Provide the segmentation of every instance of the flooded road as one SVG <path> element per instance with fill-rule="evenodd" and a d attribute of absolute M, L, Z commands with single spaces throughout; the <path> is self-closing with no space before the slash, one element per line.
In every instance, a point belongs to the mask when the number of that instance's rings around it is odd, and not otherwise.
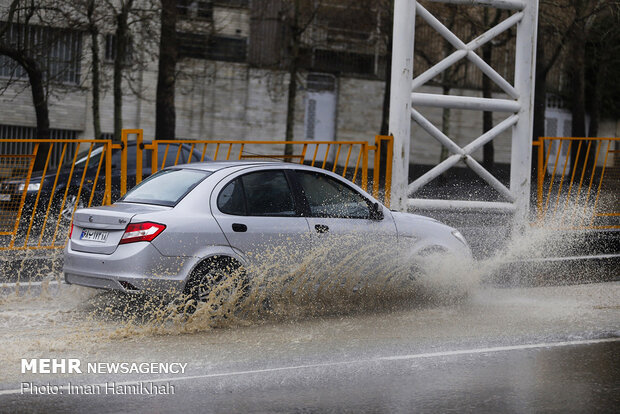
<path fill-rule="evenodd" d="M 182 408 L 215 412 L 368 411 L 372 412 L 451 411 L 521 412 L 546 410 L 567 412 L 614 411 L 620 394 L 620 282 L 557 287 L 507 288 L 480 287 L 472 290 L 469 298 L 457 302 L 425 297 L 396 309 L 306 318 L 231 321 L 231 326 L 194 325 L 192 330 L 173 321 L 165 326 L 131 322 L 105 309 L 115 306 L 109 294 L 67 285 L 34 288 L 29 294 L 3 296 L 0 303 L 0 356 L 0 411 L 108 411 L 166 412 Z M 86 372 L 87 363 L 187 363 L 183 373 L 140 372 L 112 373 L 108 371 Z M 84 372 L 67 374 L 22 373 L 21 360 L 35 358 L 79 359 Z M 126 385 L 165 386 L 170 395 L 153 395 L 143 388 L 130 395 L 105 389 L 111 382 L 127 391 Z M 98 393 L 89 394 L 86 385 L 99 385 Z M 55 395 L 45 385 L 58 387 Z"/>

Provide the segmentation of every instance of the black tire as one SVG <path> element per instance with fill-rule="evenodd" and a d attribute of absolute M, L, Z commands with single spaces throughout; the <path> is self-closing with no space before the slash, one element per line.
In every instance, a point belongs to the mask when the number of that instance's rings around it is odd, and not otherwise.
<path fill-rule="evenodd" d="M 197 266 L 193 271 L 185 288 L 184 295 L 187 300 L 185 307 L 186 313 L 193 313 L 197 308 L 198 304 L 206 304 L 210 308 L 209 310 L 215 312 L 225 307 L 227 313 L 237 309 L 243 300 L 247 295 L 248 287 L 248 283 L 246 274 L 240 263 L 231 258 L 225 257 L 215 257 L 204 261 Z M 232 301 L 236 303 L 229 303 Z"/>

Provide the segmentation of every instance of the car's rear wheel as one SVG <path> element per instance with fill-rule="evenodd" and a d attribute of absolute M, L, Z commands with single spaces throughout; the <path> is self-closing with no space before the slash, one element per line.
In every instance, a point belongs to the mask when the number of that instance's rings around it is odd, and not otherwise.
<path fill-rule="evenodd" d="M 238 309 L 241 303 L 246 296 L 248 287 L 247 277 L 240 263 L 231 258 L 223 257 L 215 257 L 199 264 L 193 271 L 187 284 L 184 292 L 188 301 L 185 307 L 187 313 L 193 313 L 201 307 L 207 307 L 207 311 L 214 316 L 226 316 Z"/>

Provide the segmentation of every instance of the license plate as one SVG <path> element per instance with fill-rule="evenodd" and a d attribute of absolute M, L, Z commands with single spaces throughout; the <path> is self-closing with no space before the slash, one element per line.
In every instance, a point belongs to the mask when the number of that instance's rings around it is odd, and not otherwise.
<path fill-rule="evenodd" d="M 83 240 L 99 242 L 104 242 L 106 241 L 108 236 L 108 232 L 106 231 L 101 231 L 86 229 L 85 229 L 81 231 L 80 240 Z"/>

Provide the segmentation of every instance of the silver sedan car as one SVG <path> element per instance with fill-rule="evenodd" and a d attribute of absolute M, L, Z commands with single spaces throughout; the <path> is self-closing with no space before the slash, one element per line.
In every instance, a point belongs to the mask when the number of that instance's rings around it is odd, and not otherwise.
<path fill-rule="evenodd" d="M 379 243 L 407 251 L 412 257 L 438 251 L 448 254 L 471 257 L 471 252 L 462 235 L 456 230 L 430 218 L 412 214 L 391 211 L 351 182 L 331 172 L 297 164 L 277 162 L 210 162 L 183 165 L 167 168 L 153 175 L 132 189 L 114 205 L 77 210 L 74 216 L 69 242 L 66 246 L 63 271 L 66 283 L 129 292 L 184 292 L 199 300 L 209 291 L 209 285 L 222 280 L 222 275 L 234 269 L 248 269 L 246 277 L 252 278 L 252 269 L 262 269 L 257 264 L 263 261 L 279 260 L 291 265 L 298 263 L 319 243 L 326 250 L 321 256 L 327 261 L 335 257 L 329 251 L 355 250 L 357 246 Z M 348 237 L 353 237 L 354 243 L 342 242 Z"/>

